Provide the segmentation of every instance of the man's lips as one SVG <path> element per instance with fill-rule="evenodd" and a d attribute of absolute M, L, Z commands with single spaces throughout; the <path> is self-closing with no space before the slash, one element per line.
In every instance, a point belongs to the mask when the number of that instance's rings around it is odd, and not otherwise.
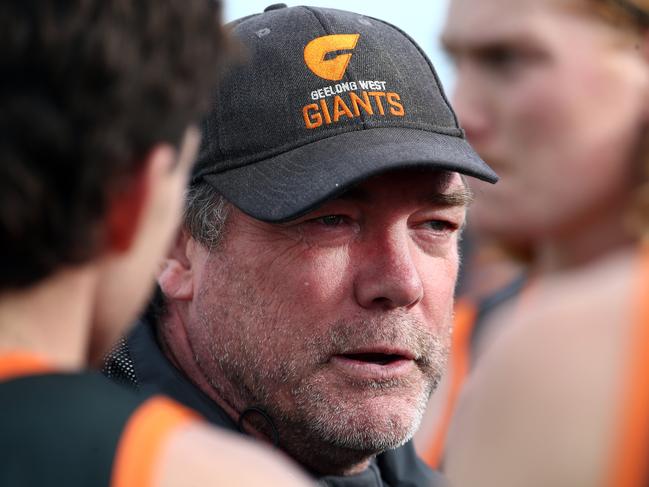
<path fill-rule="evenodd" d="M 416 358 L 414 353 L 406 349 L 389 346 L 368 346 L 342 351 L 344 352 L 336 354 L 336 356 L 340 356 L 347 357 L 354 360 L 367 361 L 380 361 L 407 360 L 413 360 Z"/>
<path fill-rule="evenodd" d="M 394 378 L 407 373 L 411 370 L 414 365 L 415 356 L 411 351 L 385 346 L 378 346 L 376 347 L 365 347 L 347 351 L 333 355 L 330 359 L 331 364 L 348 374 L 359 378 L 368 379 L 381 379 Z"/>

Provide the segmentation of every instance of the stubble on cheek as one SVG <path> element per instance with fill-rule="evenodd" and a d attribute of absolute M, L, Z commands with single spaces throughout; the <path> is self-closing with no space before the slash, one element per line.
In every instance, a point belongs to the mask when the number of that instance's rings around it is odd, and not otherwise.
<path fill-rule="evenodd" d="M 253 269 L 235 268 L 226 262 L 220 268 L 221 272 L 217 275 L 212 275 L 198 293 L 196 311 L 198 352 L 195 357 L 201 363 L 206 377 L 216 390 L 226 395 L 225 400 L 239 410 L 252 405 L 261 405 L 272 402 L 272 398 L 290 378 L 297 376 L 300 353 L 299 347 L 305 340 L 301 337 L 304 327 L 292 327 L 288 305 L 277 302 L 277 293 L 270 289 L 262 289 L 262 283 Z"/>
<path fill-rule="evenodd" d="M 240 273 L 229 276 L 223 274 L 217 277 L 221 287 L 203 292 L 197 318 L 202 340 L 197 358 L 207 378 L 229 403 L 239 410 L 253 405 L 262 407 L 270 414 L 284 437 L 298 431 L 304 438 L 329 444 L 376 451 L 396 446 L 409 438 L 418 425 L 430 394 L 442 374 L 448 349 L 448 323 L 433 329 L 401 311 L 371 316 L 358 316 L 327 322 L 310 309 L 293 309 L 295 303 L 277 303 L 277 293 L 251 286 L 251 276 Z M 407 376 L 386 380 L 362 380 L 336 375 L 328 362 L 331 356 L 378 343 L 387 343 L 411 351 L 417 358 L 415 371 Z M 395 407 L 372 412 L 370 416 L 359 398 L 367 400 L 373 397 Z M 223 289 L 223 282 L 228 282 L 228 289 Z"/>

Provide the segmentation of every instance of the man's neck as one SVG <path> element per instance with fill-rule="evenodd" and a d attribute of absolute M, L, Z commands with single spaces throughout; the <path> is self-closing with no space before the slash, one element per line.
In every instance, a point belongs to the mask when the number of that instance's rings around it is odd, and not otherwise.
<path fill-rule="evenodd" d="M 176 303 L 168 303 L 168 308 L 165 315 L 156 326 L 162 350 L 166 357 L 197 387 L 220 407 L 232 418 L 234 422 L 238 422 L 241 413 L 246 406 L 224 399 L 228 397 L 236 397 L 234 390 L 226 391 L 222 389 L 226 386 L 226 381 L 207 376 L 196 359 L 188 336 L 183 316 Z M 250 432 L 255 436 L 266 437 L 255 432 Z"/>
<path fill-rule="evenodd" d="M 610 205 L 609 207 L 576 224 L 569 226 L 562 232 L 541 242 L 537 248 L 535 263 L 536 269 L 542 273 L 563 271 L 581 267 L 597 260 L 610 253 L 633 244 L 634 239 L 625 216 L 627 212 L 626 205 Z"/>
<path fill-rule="evenodd" d="M 31 353 L 40 357 L 58 369 L 69 370 L 77 370 L 85 368 L 87 360 L 87 346 L 91 325 L 92 298 L 96 282 L 95 272 L 88 268 L 79 268 L 72 270 L 62 270 L 32 286 L 23 289 L 6 291 L 0 295 L 0 354 L 15 351 Z"/>

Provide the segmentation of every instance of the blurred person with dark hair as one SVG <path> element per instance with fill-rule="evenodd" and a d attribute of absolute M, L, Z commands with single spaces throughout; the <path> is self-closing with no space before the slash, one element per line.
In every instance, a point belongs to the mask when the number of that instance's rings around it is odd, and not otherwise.
<path fill-rule="evenodd" d="M 167 250 L 181 212 L 183 191 L 201 138 L 195 124 L 204 111 L 212 91 L 224 45 L 219 6 L 203 0 L 113 1 L 86 0 L 40 2 L 28 0 L 10 0 L 0 3 L 2 70 L 0 81 L 0 341 L 0 485 L 8 486 L 151 486 L 261 484 L 300 485 L 299 476 L 275 456 L 200 421 L 197 414 L 162 396 L 144 398 L 87 369 L 97 363 L 148 298 L 157 264 Z"/>
<path fill-rule="evenodd" d="M 446 449 L 445 469 L 455 486 L 554 486 L 605 485 L 624 487 L 647 485 L 649 448 L 649 318 L 644 297 L 648 288 L 649 258 L 643 239 L 648 227 L 647 215 L 649 90 L 649 3 L 642 0 L 452 0 L 442 40 L 458 67 L 456 98 L 459 116 L 475 149 L 501 173 L 502 184 L 495 188 L 472 185 L 478 201 L 471 216 L 473 227 L 508 247 L 528 249 L 531 283 L 521 298 L 509 301 L 490 315 L 490 330 L 481 345 L 480 361 L 468 381 L 453 420 Z"/>

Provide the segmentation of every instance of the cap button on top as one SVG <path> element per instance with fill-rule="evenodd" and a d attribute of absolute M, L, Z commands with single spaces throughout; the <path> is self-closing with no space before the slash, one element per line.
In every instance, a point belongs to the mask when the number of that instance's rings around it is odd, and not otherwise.
<path fill-rule="evenodd" d="M 283 3 L 276 3 L 278 4 L 273 4 L 269 6 L 264 9 L 264 12 L 267 12 L 280 9 L 287 8 L 287 5 Z"/>

